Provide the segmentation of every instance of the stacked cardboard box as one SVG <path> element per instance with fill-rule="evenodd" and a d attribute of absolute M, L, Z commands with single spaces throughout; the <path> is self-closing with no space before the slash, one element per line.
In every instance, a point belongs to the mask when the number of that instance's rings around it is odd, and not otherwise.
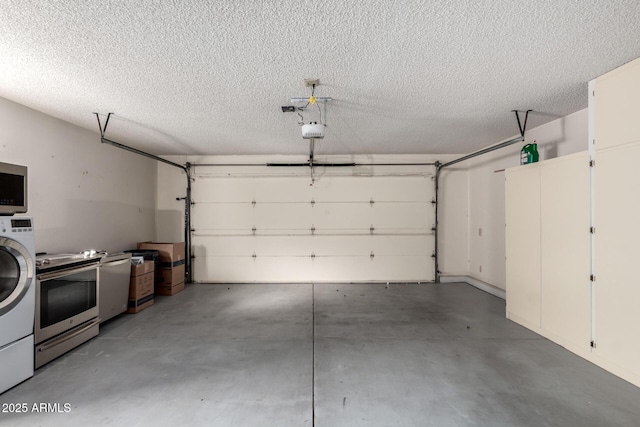
<path fill-rule="evenodd" d="M 149 249 L 158 250 L 160 257 L 160 267 L 159 274 L 160 278 L 156 282 L 155 294 L 160 295 L 174 295 L 184 289 L 185 275 L 185 242 L 173 243 L 142 242 L 137 245 L 138 249 Z"/>
<path fill-rule="evenodd" d="M 127 313 L 136 313 L 154 304 L 154 261 L 145 261 L 143 264 L 131 266 L 128 307 Z"/>

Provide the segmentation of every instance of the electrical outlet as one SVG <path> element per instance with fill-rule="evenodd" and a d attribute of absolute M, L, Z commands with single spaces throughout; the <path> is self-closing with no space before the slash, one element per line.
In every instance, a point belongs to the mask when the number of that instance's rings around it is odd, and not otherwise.
<path fill-rule="evenodd" d="M 319 79 L 317 78 L 315 79 L 304 79 L 304 83 L 305 87 L 319 86 Z"/>

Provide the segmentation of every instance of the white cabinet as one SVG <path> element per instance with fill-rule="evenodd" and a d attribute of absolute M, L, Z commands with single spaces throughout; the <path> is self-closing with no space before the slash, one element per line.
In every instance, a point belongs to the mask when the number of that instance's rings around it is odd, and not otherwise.
<path fill-rule="evenodd" d="M 551 339 L 569 348 L 589 351 L 591 338 L 591 292 L 590 269 L 590 175 L 589 156 L 586 152 L 571 156 L 563 157 L 542 163 L 540 167 L 541 181 L 540 185 L 541 239 L 541 327 Z"/>
<path fill-rule="evenodd" d="M 594 135 L 596 151 L 640 140 L 640 121 L 638 115 L 640 108 L 640 58 L 595 79 L 591 102 Z"/>
<path fill-rule="evenodd" d="M 640 228 L 638 224 L 640 217 L 640 171 L 637 160 L 640 155 L 640 142 L 596 152 L 595 174 L 595 213 L 596 223 L 595 246 L 595 337 L 596 347 L 593 353 L 605 363 L 611 363 L 640 380 L 640 337 L 638 333 L 640 326 L 640 286 L 638 282 L 638 266 L 640 262 Z"/>
<path fill-rule="evenodd" d="M 596 231 L 594 238 L 594 337 L 595 347 L 592 354 L 593 362 L 640 386 L 640 339 L 638 335 L 640 324 L 640 290 L 637 267 L 640 261 L 640 229 L 637 222 L 640 217 L 640 170 L 638 166 L 640 155 L 640 121 L 637 116 L 640 109 L 640 59 L 637 59 L 590 82 L 591 136 L 594 143 L 594 212 Z"/>
<path fill-rule="evenodd" d="M 589 351 L 591 337 L 590 231 L 590 185 L 589 154 L 584 152 L 539 163 L 506 170 L 506 273 L 507 317 L 539 333 L 568 348 Z"/>
<path fill-rule="evenodd" d="M 507 229 L 507 314 L 513 320 L 545 336 L 628 381 L 640 387 L 640 290 L 637 267 L 640 262 L 640 189 L 640 121 L 637 117 L 640 106 L 640 58 L 590 82 L 590 125 L 591 157 L 595 162 L 591 173 L 586 153 L 582 153 L 507 171 L 506 213 Z M 540 236 L 536 239 L 533 231 L 539 226 Z M 593 224 L 596 233 L 591 236 L 588 231 Z M 533 196 L 525 198 L 519 191 L 525 191 Z M 539 225 L 528 224 L 538 217 Z M 539 302 L 535 297 L 536 290 L 540 295 Z M 536 180 L 540 187 L 532 188 Z M 534 282 L 539 276 L 539 288 Z M 529 227 L 527 233 L 519 229 Z"/>
<path fill-rule="evenodd" d="M 519 323 L 532 327 L 540 327 L 541 306 L 540 271 L 540 168 L 536 165 L 531 165 L 520 168 L 510 169 L 506 172 L 505 192 L 506 237 L 506 289 L 507 317 Z"/>

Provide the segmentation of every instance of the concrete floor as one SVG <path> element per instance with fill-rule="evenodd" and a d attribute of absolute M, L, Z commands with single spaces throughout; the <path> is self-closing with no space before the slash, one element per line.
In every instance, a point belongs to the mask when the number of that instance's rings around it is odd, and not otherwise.
<path fill-rule="evenodd" d="M 158 297 L 154 306 L 135 315 L 123 315 L 101 326 L 100 336 L 37 371 L 35 377 L 0 395 L 0 425 L 23 426 L 84 426 L 88 425 L 167 426 L 183 425 L 240 426 L 614 426 L 639 426 L 640 414 L 640 389 L 612 375 L 504 318 L 504 301 L 464 284 L 383 285 L 383 284 L 319 285 L 192 285 L 174 297 Z M 33 412 L 34 403 L 59 404 L 59 412 Z M 8 404 L 27 403 L 27 413 L 8 413 Z"/>

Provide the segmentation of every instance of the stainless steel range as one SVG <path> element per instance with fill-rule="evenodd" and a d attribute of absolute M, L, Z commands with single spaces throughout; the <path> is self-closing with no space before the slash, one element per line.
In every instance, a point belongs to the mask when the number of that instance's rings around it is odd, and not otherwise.
<path fill-rule="evenodd" d="M 35 367 L 38 368 L 88 340 L 98 335 L 100 318 L 98 319 L 99 307 L 98 276 L 97 269 L 103 254 L 92 251 L 78 254 L 62 254 L 40 255 L 36 257 L 36 306 L 34 334 L 35 338 Z"/>

